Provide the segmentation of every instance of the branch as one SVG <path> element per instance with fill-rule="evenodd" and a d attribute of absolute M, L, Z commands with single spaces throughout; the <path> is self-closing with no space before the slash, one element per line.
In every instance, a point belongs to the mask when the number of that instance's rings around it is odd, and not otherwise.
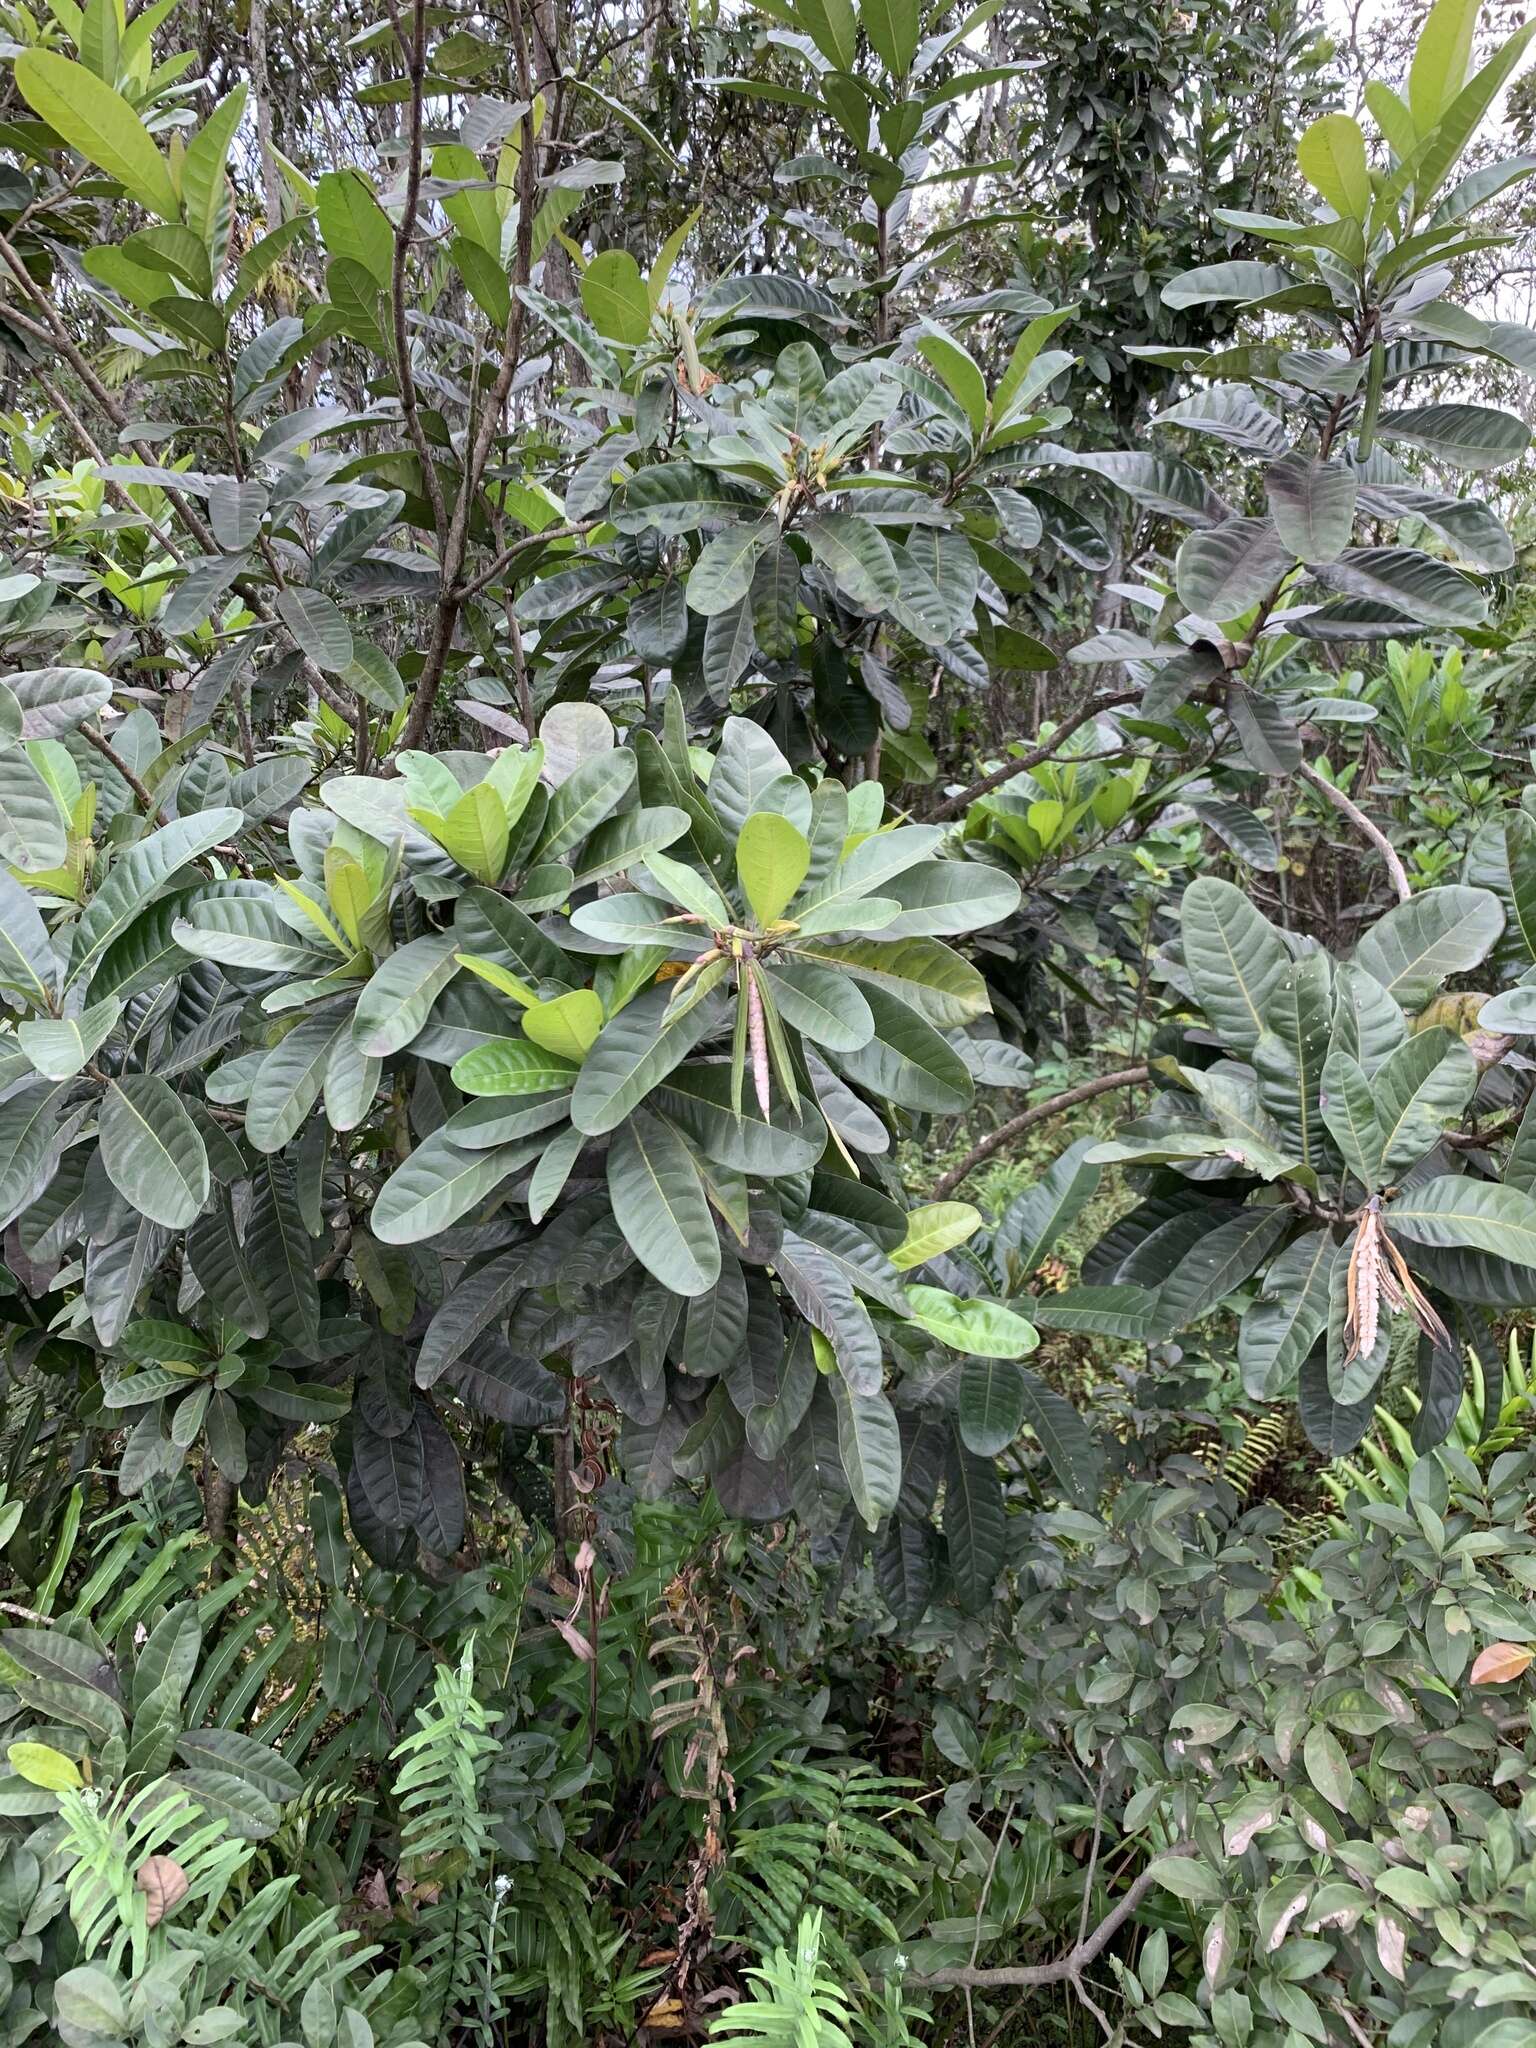
<path fill-rule="evenodd" d="M 511 278 L 512 304 L 502 338 L 500 363 L 476 431 L 465 453 L 458 492 L 440 548 L 440 590 L 434 620 L 411 707 L 395 751 L 421 747 L 429 727 L 466 595 L 461 588 L 472 514 L 521 357 L 526 316 L 521 290 L 531 279 L 533 264 L 532 235 L 537 192 L 536 135 L 532 110 L 535 97 L 521 7 L 513 9 L 512 22 L 519 95 L 525 106 L 517 171 L 518 225 L 515 259 Z M 381 765 L 387 773 L 394 768 L 394 755 Z M 555 140 L 552 131 L 543 140 Z"/>
<path fill-rule="evenodd" d="M 920 1989 L 953 1987 L 984 1988 L 1042 1986 L 1076 1979 L 1090 1966 L 1134 1912 L 1157 1881 L 1158 1863 L 1176 1858 L 1188 1858 L 1198 1853 L 1193 1842 L 1179 1842 L 1164 1850 L 1147 1865 L 1117 1903 L 1095 1929 L 1061 1957 L 1050 1963 L 1022 1966 L 978 1967 L 971 1965 L 954 1966 L 929 1973 L 908 1973 L 902 1980 L 904 1988 Z"/>
<path fill-rule="evenodd" d="M 410 91 L 406 178 L 401 214 L 395 230 L 391 278 L 392 320 L 401 406 L 414 450 L 421 467 L 423 485 L 432 513 L 440 548 L 448 525 L 440 478 L 421 422 L 412 361 L 406 302 L 410 247 L 416 227 L 422 166 L 424 81 L 426 68 L 426 0 L 414 0 L 412 24 L 409 40 L 403 31 L 397 0 L 390 0 L 389 12 L 393 30 L 406 59 Z"/>
<path fill-rule="evenodd" d="M 154 821 L 162 825 L 168 822 L 166 815 L 147 786 L 99 730 L 88 723 L 82 723 L 78 729 L 82 738 L 116 770 Z"/>
<path fill-rule="evenodd" d="M 1011 761 L 944 801 L 930 815 L 933 822 L 945 821 L 962 813 L 969 803 L 1018 775 L 1029 771 L 1051 758 L 1064 739 L 1101 712 L 1116 705 L 1139 700 L 1143 692 L 1138 689 L 1126 689 L 1091 701 L 1058 725 L 1049 740 L 1029 754 Z"/>
<path fill-rule="evenodd" d="M 1062 1092 L 1016 1116 L 979 1143 L 959 1164 L 944 1175 L 934 1187 L 930 1200 L 943 1200 L 983 1162 L 1030 1128 L 1084 1102 L 1116 1089 L 1135 1086 L 1149 1079 L 1149 1067 L 1142 1064 L 1109 1073 Z"/>
<path fill-rule="evenodd" d="M 1408 876 L 1400 858 L 1387 837 L 1351 800 L 1344 792 L 1320 774 L 1306 761 L 1299 763 L 1298 771 L 1303 780 L 1320 794 L 1381 856 L 1387 867 L 1398 901 L 1407 902 L 1412 892 Z"/>

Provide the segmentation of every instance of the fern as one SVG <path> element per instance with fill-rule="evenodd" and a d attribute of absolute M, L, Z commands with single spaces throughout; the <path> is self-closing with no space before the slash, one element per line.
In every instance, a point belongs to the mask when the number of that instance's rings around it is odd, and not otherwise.
<path fill-rule="evenodd" d="M 738 1903 L 750 1941 L 765 1956 L 795 1940 L 801 1917 L 819 1907 L 829 1916 L 825 1938 L 830 1961 L 862 1987 L 868 1981 L 850 1942 L 854 1939 L 895 1943 L 900 1937 L 883 1901 L 896 1902 L 917 1889 L 918 1857 L 889 1830 L 888 1820 L 917 1813 L 904 1782 L 884 1777 L 863 1764 L 836 1771 L 780 1761 L 766 1774 L 739 1817 L 733 1836 L 731 1863 L 718 1880 L 720 1890 Z"/>
<path fill-rule="evenodd" d="M 450 1858 L 454 1875 L 472 1873 L 488 1859 L 491 1850 L 490 1823 L 479 1807 L 478 1778 L 485 1761 L 499 1746 L 487 1733 L 489 1714 L 474 1692 L 473 1637 L 466 1645 L 457 1670 L 446 1664 L 437 1666 L 432 1703 L 417 1710 L 416 1726 L 392 1751 L 392 1761 L 404 1761 L 394 1784 L 402 1815 L 402 1860 L 414 1876 L 432 1868 L 440 1879 L 445 1873 L 438 1866 Z"/>
<path fill-rule="evenodd" d="M 752 1994 L 716 2018 L 710 2028 L 712 2042 L 782 2044 L 782 2048 L 853 2048 L 849 2031 L 852 2017 L 847 1996 L 831 1978 L 823 1974 L 820 1965 L 823 1916 L 816 1908 L 800 1917 L 793 1958 L 781 1944 L 768 1953 L 760 1965 L 745 1972 L 756 1988 Z"/>
<path fill-rule="evenodd" d="M 148 1966 L 152 1942 L 148 1895 L 138 1881 L 150 1857 L 169 1857 L 187 1884 L 174 1910 L 184 1916 L 201 1904 L 205 1921 L 218 1907 L 235 1875 L 253 1855 L 253 1844 L 229 1837 L 225 1822 L 208 1819 L 202 1808 L 174 1781 L 160 1777 L 136 1793 L 120 1790 L 106 1797 L 88 1787 L 58 1792 L 63 1854 L 70 1860 L 64 1883 L 83 1956 L 105 1952 L 109 1966 L 117 1968 L 130 1945 L 135 1976 Z"/>
<path fill-rule="evenodd" d="M 490 1716 L 474 1690 L 473 1637 L 468 1639 L 458 1666 L 438 1665 L 431 1703 L 417 1710 L 415 1729 L 395 1747 L 391 1759 L 401 1763 L 394 1788 L 401 1812 L 401 1869 L 426 1892 L 412 1958 L 424 1981 L 422 2008 L 445 2035 L 474 2001 L 485 1976 L 486 1941 L 482 1925 L 489 1911 L 485 1890 L 470 1884 L 491 1862 L 491 1826 L 479 1803 L 479 1775 L 499 1746 L 487 1732 Z"/>

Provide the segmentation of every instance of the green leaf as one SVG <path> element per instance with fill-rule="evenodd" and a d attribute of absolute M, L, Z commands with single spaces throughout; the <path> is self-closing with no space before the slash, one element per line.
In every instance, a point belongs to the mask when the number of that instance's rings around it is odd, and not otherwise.
<path fill-rule="evenodd" d="M 1477 471 L 1495 468 L 1520 458 L 1530 441 L 1530 429 L 1516 416 L 1496 409 L 1461 403 L 1442 403 L 1380 416 L 1376 430 L 1380 440 L 1402 442 L 1422 449 L 1450 467 Z"/>
<path fill-rule="evenodd" d="M 580 288 L 582 303 L 595 328 L 607 339 L 638 347 L 648 339 L 651 321 L 651 305 L 644 278 L 633 256 L 622 250 L 606 250 L 593 257 L 582 274 Z"/>
<path fill-rule="evenodd" d="M 279 1152 L 293 1138 L 318 1100 L 337 1045 L 347 1041 L 349 1019 L 330 1012 L 302 1019 L 266 1055 L 258 1069 L 245 1110 L 246 1135 L 260 1152 Z"/>
<path fill-rule="evenodd" d="M 1226 882 L 1201 877 L 1184 892 L 1182 911 L 1185 964 L 1202 1008 L 1226 1049 L 1242 1058 L 1252 1053 L 1265 1026 L 1265 1015 L 1291 964 L 1291 956 L 1280 936 L 1240 890 Z"/>
<path fill-rule="evenodd" d="M 506 864 L 511 833 L 506 808 L 494 787 L 483 781 L 458 795 L 447 814 L 438 816 L 415 810 L 411 812 L 461 867 L 484 884 L 498 883 Z"/>
<path fill-rule="evenodd" d="M 1319 1793 L 1340 1812 L 1348 1812 L 1352 1778 L 1347 1758 L 1338 1740 L 1328 1728 L 1319 1724 L 1310 1729 L 1303 1743 L 1303 1762 L 1308 1777 Z"/>
<path fill-rule="evenodd" d="M 1350 548 L 1333 560 L 1318 566 L 1313 572 L 1317 581 L 1330 589 L 1382 603 L 1401 611 L 1407 619 L 1425 626 L 1474 626 L 1487 616 L 1487 598 L 1470 577 L 1419 550 L 1392 547 Z"/>
<path fill-rule="evenodd" d="M 59 1976 L 53 1988 L 53 2001 L 59 2021 L 84 2041 L 94 2037 L 109 2041 L 126 2036 L 130 2025 L 121 1985 L 113 1973 L 94 1965 L 85 1965 L 68 1970 Z"/>
<path fill-rule="evenodd" d="M 1515 31 L 1456 95 L 1425 142 L 1420 158 L 1412 167 L 1416 201 L 1421 210 L 1428 204 L 1482 123 L 1484 117 L 1536 36 L 1536 22 L 1527 22 Z"/>
<path fill-rule="evenodd" d="M 206 1205 L 212 1188 L 207 1152 L 200 1133 L 176 1094 L 165 1081 L 150 1073 L 122 1077 L 109 1085 L 102 1104 L 99 1129 L 102 1163 L 112 1184 L 145 1217 L 175 1231 L 187 1228 Z"/>
<path fill-rule="evenodd" d="M 1416 1031 L 1380 1065 L 1370 1083 L 1382 1139 L 1379 1173 L 1384 1180 L 1396 1179 L 1423 1158 L 1459 1118 L 1478 1085 L 1478 1066 L 1468 1047 L 1443 1028 Z"/>
<path fill-rule="evenodd" d="M 1175 570 L 1179 599 L 1188 609 L 1218 622 L 1234 619 L 1268 596 L 1295 563 L 1293 555 L 1268 519 L 1233 518 L 1216 527 L 1197 530 L 1186 537 L 1179 550 Z"/>
<path fill-rule="evenodd" d="M 272 1804 L 280 1805 L 299 1797 L 305 1784 L 296 1767 L 278 1754 L 271 1744 L 232 1728 L 218 1727 L 184 1731 L 176 1738 L 176 1750 L 185 1762 L 235 1776 Z"/>
<path fill-rule="evenodd" d="M 1023 1424 L 1025 1406 L 1022 1368 L 1008 1359 L 969 1357 L 960 1375 L 956 1415 L 958 1428 L 967 1448 L 980 1457 L 996 1457 L 1016 1439 Z"/>
<path fill-rule="evenodd" d="M 797 1115 L 781 1100 L 774 1100 L 771 1119 L 765 1119 L 749 1090 L 738 1115 L 731 1106 L 730 1066 L 728 1061 L 684 1064 L 667 1079 L 657 1093 L 656 1104 L 686 1134 L 703 1157 L 735 1172 L 773 1177 L 804 1172 L 820 1162 L 827 1143 L 826 1125 L 818 1111 L 803 1098 Z"/>
<path fill-rule="evenodd" d="M 1185 1256 L 1159 1290 L 1159 1313 L 1172 1331 L 1187 1327 L 1209 1313 L 1256 1272 L 1294 1222 L 1294 1212 L 1287 1207 L 1273 1208 L 1248 1208 L 1208 1232 Z"/>
<path fill-rule="evenodd" d="M 879 1391 L 882 1383 L 882 1355 L 880 1342 L 867 1310 L 857 1296 L 847 1267 L 821 1245 L 787 1228 L 772 1263 L 785 1291 L 807 1321 L 827 1339 L 833 1349 L 839 1371 L 856 1394 L 867 1395 Z"/>
<path fill-rule="evenodd" d="M 6 1753 L 10 1769 L 27 1783 L 48 1791 L 77 1790 L 84 1783 L 78 1766 L 66 1755 L 44 1743 L 28 1741 L 10 1743 Z"/>
<path fill-rule="evenodd" d="M 749 815 L 742 828 L 736 850 L 737 876 L 758 926 L 767 927 L 780 919 L 804 882 L 810 865 L 810 843 L 788 819 L 771 811 Z"/>
<path fill-rule="evenodd" d="M 0 984 L 19 993 L 30 1006 L 51 1008 L 59 969 L 47 931 L 38 909 L 25 889 L 11 876 L 0 869 Z"/>
<path fill-rule="evenodd" d="M 491 1197 L 518 1168 L 525 1165 L 543 1149 L 543 1137 L 487 1150 L 465 1150 L 439 1129 L 427 1137 L 395 1171 L 381 1189 L 370 1218 L 373 1234 L 387 1244 L 412 1244 L 431 1239 Z"/>
<path fill-rule="evenodd" d="M 1296 153 L 1303 176 L 1337 214 L 1363 221 L 1370 209 L 1371 187 L 1364 137 L 1357 123 L 1349 115 L 1334 113 L 1315 120 L 1302 135 Z"/>
<path fill-rule="evenodd" d="M 903 79 L 911 68 L 921 35 L 922 17 L 916 0 L 861 0 L 860 19 L 870 43 L 894 79 Z"/>
<path fill-rule="evenodd" d="M 238 809 L 218 808 L 175 820 L 117 855 L 74 930 L 67 979 L 71 983 L 94 965 L 108 945 L 125 931 L 141 910 L 171 884 L 181 868 L 240 831 L 244 816 Z"/>
<path fill-rule="evenodd" d="M 474 1097 L 495 1097 L 537 1095 L 571 1087 L 576 1077 L 577 1067 L 567 1058 L 519 1038 L 491 1039 L 461 1056 L 452 1066 L 451 1077 L 455 1085 Z"/>
<path fill-rule="evenodd" d="M 78 64 L 50 51 L 26 48 L 16 59 L 14 73 L 17 87 L 38 116 L 67 143 L 118 181 L 133 198 L 166 221 L 178 220 L 180 207 L 165 159 L 128 102 L 109 85 Z"/>
<path fill-rule="evenodd" d="M 1358 482 L 1355 472 L 1339 462 L 1292 453 L 1271 467 L 1266 478 L 1270 516 L 1283 545 L 1307 564 L 1332 562 L 1348 545 L 1353 531 Z"/>
<path fill-rule="evenodd" d="M 382 1059 L 408 1046 L 422 1028 L 436 1000 L 458 972 L 458 943 L 455 933 L 443 931 L 412 941 L 392 954 L 380 965 L 360 994 L 351 1026 L 354 1043 L 363 1054 Z"/>
<path fill-rule="evenodd" d="M 1376 1187 L 1381 1169 L 1383 1139 L 1370 1083 L 1351 1053 L 1336 1046 L 1329 1051 L 1322 1070 L 1320 1109 L 1324 1123 L 1335 1141 L 1347 1167 L 1369 1191 Z"/>
<path fill-rule="evenodd" d="M 26 740 L 63 737 L 88 717 L 95 717 L 109 702 L 113 691 L 110 677 L 93 670 L 63 665 L 10 673 L 5 685 L 22 711 L 21 737 Z"/>
<path fill-rule="evenodd" d="M 1331 1278 L 1338 1247 L 1330 1232 L 1319 1230 L 1303 1234 L 1277 1254 L 1261 1282 L 1259 1300 L 1242 1316 L 1237 1349 L 1245 1393 L 1256 1402 L 1281 1399 L 1292 1390 L 1302 1365 L 1327 1327 Z"/>
<path fill-rule="evenodd" d="M 971 1205 L 963 1202 L 936 1202 L 917 1207 L 908 1213 L 904 1239 L 890 1254 L 891 1263 L 900 1271 L 912 1270 L 968 1241 L 982 1225 L 981 1213 Z"/>
<path fill-rule="evenodd" d="M 818 512 L 798 529 L 816 561 L 855 605 L 877 612 L 900 596 L 900 573 L 882 532 L 868 520 L 850 511 Z"/>
<path fill-rule="evenodd" d="M 950 1348 L 976 1358 L 1015 1360 L 1036 1349 L 1039 1341 L 1036 1329 L 1022 1316 L 998 1302 L 974 1298 L 963 1299 L 937 1287 L 909 1283 L 905 1292 L 915 1321 Z"/>
<path fill-rule="evenodd" d="M 1076 1141 L 1054 1161 L 1040 1182 L 1013 1197 L 1001 1218 L 994 1237 L 993 1257 L 1006 1259 L 1022 1280 L 1033 1274 L 1061 1235 L 1089 1203 L 1099 1184 L 1102 1169 L 1087 1157 L 1096 1142 L 1090 1137 Z"/>
<path fill-rule="evenodd" d="M 792 955 L 776 954 L 763 972 L 763 980 L 786 1024 L 830 1052 L 854 1052 L 870 1044 L 876 1030 L 872 1009 L 850 976 Z"/>
<path fill-rule="evenodd" d="M 958 1601 L 963 1610 L 974 1614 L 990 1606 L 997 1577 L 1003 1566 L 1007 1540 L 1007 1519 L 999 1476 L 994 1462 L 971 1453 L 959 1442 L 951 1449 L 944 1500 L 943 1519 L 950 1568 Z"/>
<path fill-rule="evenodd" d="M 23 750 L 0 751 L 0 858 L 26 873 L 44 874 L 64 863 L 68 845 L 65 824 L 53 791 Z"/>
<path fill-rule="evenodd" d="M 1536 1199 L 1507 1186 L 1443 1174 L 1416 1185 L 1394 1201 L 1386 1213 L 1387 1228 L 1395 1236 L 1432 1247 L 1466 1247 L 1481 1250 L 1518 1265 L 1536 1267 Z"/>
<path fill-rule="evenodd" d="M 795 0 L 793 16 L 834 70 L 851 73 L 857 54 L 857 22 L 852 0 Z"/>
<path fill-rule="evenodd" d="M 687 579 L 686 592 L 688 607 L 707 618 L 730 611 L 749 593 L 757 562 L 775 536 L 770 523 L 731 525 L 708 541 L 693 564 Z"/>
<path fill-rule="evenodd" d="M 945 385 L 962 408 L 970 424 L 973 440 L 979 440 L 985 430 L 988 413 L 988 399 L 985 379 L 979 366 L 964 347 L 942 328 L 930 321 L 925 323 L 917 339 L 918 352 L 937 370 Z"/>
<path fill-rule="evenodd" d="M 300 650 L 323 672 L 342 675 L 354 660 L 354 638 L 342 613 L 332 600 L 319 590 L 291 584 L 276 594 L 275 607 Z"/>
<path fill-rule="evenodd" d="M 1162 288 L 1161 297 L 1165 305 L 1176 310 L 1225 301 L 1248 303 L 1288 290 L 1296 281 L 1293 274 L 1275 265 L 1241 261 L 1229 261 L 1195 268 L 1172 280 Z"/>
<path fill-rule="evenodd" d="M 689 1298 L 712 1289 L 720 1275 L 721 1255 L 710 1204 L 693 1155 L 677 1130 L 662 1119 L 643 1112 L 628 1118 L 609 1145 L 606 1179 L 614 1216 L 641 1265 L 671 1291 Z"/>
<path fill-rule="evenodd" d="M 884 1392 L 856 1395 L 840 1375 L 831 1381 L 831 1393 L 836 1413 L 839 1451 L 842 1466 L 857 1513 L 871 1531 L 884 1517 L 894 1512 L 900 1495 L 902 1468 L 900 1431 L 895 1411 Z"/>
<path fill-rule="evenodd" d="M 317 183 L 316 204 L 321 235 L 331 259 L 359 264 L 381 290 L 390 285 L 394 258 L 394 231 L 378 202 L 370 183 L 360 171 L 351 168 L 324 174 Z"/>
<path fill-rule="evenodd" d="M 1459 884 L 1429 889 L 1389 911 L 1359 942 L 1353 962 L 1368 973 L 1410 1014 L 1423 1010 L 1447 978 L 1474 968 L 1488 955 L 1503 930 L 1504 912 L 1492 892 Z"/>
<path fill-rule="evenodd" d="M 1018 1368 L 1025 1421 L 1039 1440 L 1061 1489 L 1081 1506 L 1091 1508 L 1099 1501 L 1104 1458 L 1091 1427 L 1070 1400 L 1040 1380 L 1035 1373 L 1025 1368 Z"/>
<path fill-rule="evenodd" d="M 593 1137 L 615 1129 L 641 1101 L 673 1071 L 704 1036 L 719 1027 L 725 1006 L 713 996 L 664 1027 L 662 1020 L 671 993 L 664 983 L 636 998 L 607 1023 L 588 1055 L 573 1086 L 571 1119 L 577 1130 Z"/>
<path fill-rule="evenodd" d="M 948 1042 L 912 1008 L 882 990 L 866 985 L 865 998 L 874 1020 L 874 1035 L 866 1046 L 837 1055 L 837 1063 L 848 1077 L 876 1098 L 921 1112 L 951 1114 L 969 1107 L 975 1089 L 969 1070 Z"/>
<path fill-rule="evenodd" d="M 215 108 L 188 145 L 182 165 L 181 186 L 183 209 L 188 227 L 211 253 L 215 247 L 220 218 L 228 190 L 225 175 L 229 152 L 243 115 L 248 87 L 242 80 Z"/>
<path fill-rule="evenodd" d="M 1436 0 L 1419 34 L 1409 73 L 1408 104 L 1419 137 L 1428 136 L 1464 87 L 1468 76 L 1480 0 Z"/>
<path fill-rule="evenodd" d="M 17 1026 L 17 1040 L 35 1069 L 47 1079 L 61 1081 L 70 1079 L 84 1068 L 110 1036 L 121 1014 L 121 1004 L 116 997 L 108 997 L 77 1015 L 56 1020 L 44 1018 L 24 1021 Z"/>
<path fill-rule="evenodd" d="M 587 757 L 559 784 L 550 801 L 534 856 L 541 864 L 557 861 L 581 844 L 595 828 L 621 809 L 636 781 L 635 755 L 630 750 L 614 748 Z"/>
<path fill-rule="evenodd" d="M 524 1011 L 522 1021 L 525 1034 L 534 1044 L 559 1057 L 579 1065 L 598 1037 L 603 1025 L 603 1005 L 596 993 L 588 989 L 577 989 L 555 998 L 530 1004 Z"/>

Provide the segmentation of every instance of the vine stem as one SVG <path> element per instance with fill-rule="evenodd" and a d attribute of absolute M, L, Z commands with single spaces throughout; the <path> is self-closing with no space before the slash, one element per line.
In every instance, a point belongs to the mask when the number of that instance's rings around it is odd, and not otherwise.
<path fill-rule="evenodd" d="M 1399 903 L 1407 902 L 1412 894 L 1411 885 L 1402 861 L 1388 838 L 1352 801 L 1344 792 L 1320 774 L 1306 761 L 1299 763 L 1298 772 L 1303 780 L 1323 797 L 1380 855 L 1386 865 Z"/>
<path fill-rule="evenodd" d="M 930 1199 L 936 1201 L 944 1199 L 987 1159 L 1029 1129 L 1081 1103 L 1117 1089 L 1136 1086 L 1149 1079 L 1149 1067 L 1144 1063 L 1112 1072 L 1064 1091 L 1026 1110 L 1003 1125 L 980 1143 L 936 1183 Z"/>

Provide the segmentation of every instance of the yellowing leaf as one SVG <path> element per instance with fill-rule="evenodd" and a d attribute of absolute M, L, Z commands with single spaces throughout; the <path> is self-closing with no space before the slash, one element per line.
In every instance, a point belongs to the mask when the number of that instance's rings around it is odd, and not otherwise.
<path fill-rule="evenodd" d="M 583 305 L 593 324 L 606 339 L 637 346 L 644 343 L 650 330 L 651 307 L 646 285 L 635 259 L 624 250 L 607 250 L 593 258 L 582 277 L 580 288 Z"/>
<path fill-rule="evenodd" d="M 981 1213 L 969 1203 L 943 1202 L 923 1206 L 909 1212 L 905 1238 L 890 1254 L 891 1263 L 900 1270 L 910 1270 L 968 1240 L 981 1225 Z"/>
<path fill-rule="evenodd" d="M 759 812 L 748 817 L 742 827 L 737 846 L 737 874 L 758 925 L 767 926 L 779 919 L 805 879 L 810 863 L 810 846 L 804 835 L 788 819 L 777 813 Z"/>
<path fill-rule="evenodd" d="M 278 875 L 277 885 L 313 926 L 335 950 L 348 955 L 352 950 L 321 907 L 308 895 L 287 878 Z"/>
<path fill-rule="evenodd" d="M 540 1002 L 536 989 L 511 973 L 497 962 L 484 956 L 461 953 L 456 956 L 459 963 L 525 1008 Z"/>
<path fill-rule="evenodd" d="M 506 808 L 498 791 L 485 781 L 462 793 L 445 817 L 413 808 L 409 814 L 430 833 L 462 868 L 490 886 L 499 881 L 508 856 L 509 834 Z"/>
<path fill-rule="evenodd" d="M 78 1767 L 70 1758 L 48 1745 L 37 1742 L 17 1742 L 9 1746 L 7 1756 L 11 1769 L 27 1782 L 41 1789 L 54 1792 L 78 1789 L 84 1782 Z"/>
<path fill-rule="evenodd" d="M 1301 138 L 1297 152 L 1299 165 L 1308 182 L 1340 216 L 1363 220 L 1370 208 L 1371 188 L 1363 134 L 1350 116 L 1337 112 L 1313 121 Z"/>
<path fill-rule="evenodd" d="M 29 48 L 16 59 L 14 75 L 20 92 L 40 118 L 68 144 L 119 182 L 131 196 L 166 221 L 177 221 L 180 207 L 166 161 L 128 101 L 83 66 L 52 52 Z"/>
<path fill-rule="evenodd" d="M 574 990 L 550 1001 L 537 1001 L 525 1010 L 522 1022 L 526 1036 L 544 1050 L 578 1063 L 583 1060 L 598 1036 L 604 1021 L 601 1001 L 593 990 Z"/>

